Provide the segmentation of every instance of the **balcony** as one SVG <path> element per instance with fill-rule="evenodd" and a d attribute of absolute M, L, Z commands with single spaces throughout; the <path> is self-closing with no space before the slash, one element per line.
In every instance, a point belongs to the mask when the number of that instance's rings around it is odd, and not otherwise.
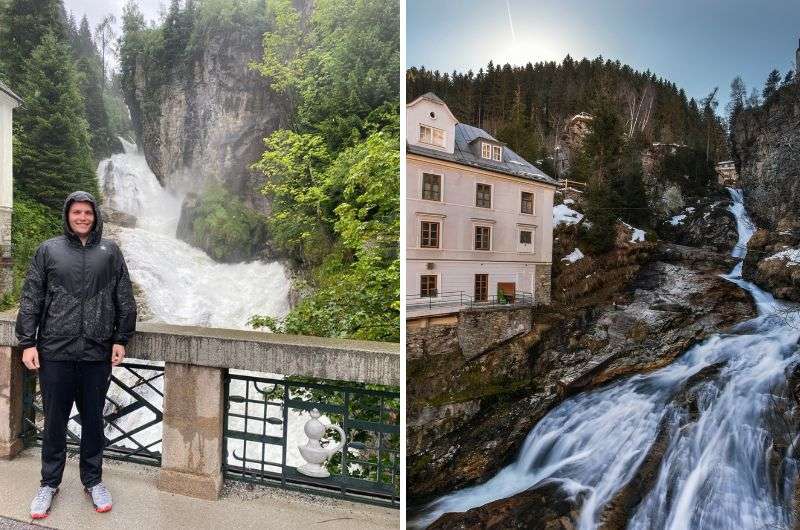
<path fill-rule="evenodd" d="M 438 292 L 435 296 L 407 295 L 406 302 L 407 318 L 411 319 L 415 318 L 456 313 L 464 309 L 487 308 L 532 307 L 537 305 L 533 293 L 517 291 L 512 295 L 507 295 L 499 293 L 487 296 L 485 300 L 477 300 L 470 294 L 463 291 Z"/>

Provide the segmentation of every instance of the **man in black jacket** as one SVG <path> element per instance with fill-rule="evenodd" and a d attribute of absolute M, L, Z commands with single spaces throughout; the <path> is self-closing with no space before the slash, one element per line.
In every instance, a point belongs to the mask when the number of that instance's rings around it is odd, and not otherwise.
<path fill-rule="evenodd" d="M 102 414 L 112 366 L 120 363 L 125 355 L 125 346 L 135 331 L 136 306 L 124 257 L 115 242 L 102 238 L 102 217 L 94 196 L 78 190 L 67 197 L 63 210 L 63 235 L 45 241 L 36 250 L 23 287 L 15 331 L 23 352 L 22 361 L 28 369 L 38 370 L 44 410 L 41 485 L 31 505 L 31 516 L 36 519 L 46 517 L 63 475 L 66 458 L 66 429 L 73 403 L 77 405 L 81 422 L 80 477 L 98 513 L 111 510 L 111 496 L 102 480 L 102 456 L 105 439 Z"/>

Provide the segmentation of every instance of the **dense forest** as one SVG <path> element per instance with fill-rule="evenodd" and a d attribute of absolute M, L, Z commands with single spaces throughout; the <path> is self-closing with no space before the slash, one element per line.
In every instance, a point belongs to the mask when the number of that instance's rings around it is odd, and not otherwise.
<path fill-rule="evenodd" d="M 14 288 L 1 300 L 4 307 L 12 306 L 17 299 L 31 255 L 40 242 L 61 232 L 61 208 L 65 197 L 76 188 L 98 193 L 95 169 L 97 162 L 121 147 L 115 136 L 129 134 L 130 127 L 118 87 L 107 74 L 103 54 L 97 47 L 85 16 L 78 25 L 72 16 L 66 13 L 61 0 L 7 0 L 0 3 L 0 79 L 25 100 L 23 106 L 16 110 L 13 131 L 14 206 L 12 224 L 12 250 L 14 262 Z"/>
<path fill-rule="evenodd" d="M 708 154 L 709 158 L 718 161 L 727 158 L 728 150 L 724 121 L 716 113 L 718 102 L 716 89 L 699 101 L 689 97 L 672 82 L 659 78 L 649 71 L 639 72 L 626 65 L 600 57 L 576 61 L 568 55 L 561 63 L 541 62 L 519 66 L 489 64 L 477 71 L 442 73 L 419 67 L 408 68 L 406 79 L 409 101 L 428 91 L 433 91 L 445 101 L 459 120 L 479 126 L 494 135 L 528 160 L 542 161 L 543 169 L 555 175 L 551 160 L 558 139 L 569 119 L 579 113 L 596 111 L 598 105 L 609 105 L 616 111 L 626 136 L 639 136 L 643 143 L 654 142 L 683 144 Z"/>

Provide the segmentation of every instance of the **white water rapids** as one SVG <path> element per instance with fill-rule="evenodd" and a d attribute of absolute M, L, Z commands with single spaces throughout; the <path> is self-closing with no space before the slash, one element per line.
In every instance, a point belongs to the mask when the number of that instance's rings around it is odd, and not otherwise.
<path fill-rule="evenodd" d="M 97 171 L 99 186 L 103 192 L 105 204 L 115 210 L 136 216 L 136 228 L 114 227 L 132 280 L 141 287 L 154 322 L 224 328 L 250 329 L 246 320 L 255 314 L 283 317 L 289 310 L 288 298 L 291 283 L 283 264 L 259 262 L 224 264 L 215 262 L 206 254 L 175 237 L 183 196 L 163 188 L 147 165 L 144 155 L 138 152 L 136 145 L 121 139 L 125 151 L 100 162 Z M 287 464 L 294 466 L 304 463 L 296 446 L 305 441 L 303 429 L 308 414 L 289 408 L 287 431 Z M 112 440 L 155 418 L 155 414 L 147 408 L 140 408 L 115 422 L 106 428 L 106 436 Z M 159 423 L 120 440 L 115 444 L 134 449 L 144 446 L 154 451 L 161 451 L 162 425 Z M 256 461 L 247 463 L 246 467 L 261 468 L 256 462 L 265 458 L 273 462 L 281 462 L 281 446 L 247 442 L 246 458 Z M 134 390 L 157 409 L 162 410 L 163 377 L 153 381 L 154 388 L 139 383 Z M 283 436 L 283 427 L 252 419 L 247 422 L 246 432 L 260 435 Z M 113 382 L 107 396 L 120 407 L 130 404 L 135 398 Z M 242 457 L 243 447 L 241 440 L 229 440 L 227 460 L 232 464 L 243 465 L 232 454 Z M 118 366 L 113 374 L 129 386 L 136 385 L 139 377 Z M 231 395 L 245 396 L 245 382 L 232 380 Z M 261 403 L 249 403 L 248 415 L 263 417 L 263 397 Z M 230 418 L 229 428 L 245 431 L 245 419 Z M 245 414 L 245 404 L 231 403 L 230 412 Z M 281 417 L 281 407 L 269 404 L 268 416 Z M 274 375 L 239 371 L 232 373 L 278 378 Z M 259 395 L 251 382 L 249 398 L 259 400 Z M 79 435 L 80 425 L 72 420 L 69 428 Z M 145 377 L 153 377 L 154 371 L 139 372 Z M 271 472 L 280 469 L 268 466 Z M 134 361 L 146 364 L 164 364 Z"/>
<path fill-rule="evenodd" d="M 268 263 L 257 261 L 246 263 L 227 264 L 215 262 L 205 252 L 175 238 L 183 196 L 163 188 L 147 165 L 144 155 L 137 152 L 134 144 L 124 142 L 125 153 L 116 154 L 100 163 L 97 172 L 100 186 L 110 207 L 137 217 L 136 228 L 116 228 L 132 280 L 141 286 L 155 321 L 174 324 L 243 329 L 249 329 L 247 319 L 254 314 L 265 314 L 282 318 L 289 310 L 288 296 L 291 283 L 283 266 L 277 262 Z"/>
<path fill-rule="evenodd" d="M 662 419 L 668 427 L 668 445 L 653 485 L 632 513 L 627 528 L 633 530 L 679 530 L 787 528 L 791 525 L 791 497 L 798 469 L 794 447 L 796 439 L 789 448 L 783 470 L 776 481 L 770 471 L 774 425 L 769 425 L 769 413 L 781 398 L 774 393 L 785 384 L 787 369 L 799 360 L 800 321 L 795 307 L 775 301 L 772 296 L 741 278 L 741 262 L 725 277 L 750 293 L 758 306 L 758 317 L 738 325 L 730 334 L 715 335 L 684 353 L 676 362 L 655 372 L 637 375 L 566 400 L 545 416 L 529 433 L 515 462 L 505 467 L 486 483 L 447 494 L 430 504 L 413 524 L 425 527 L 447 512 L 461 512 L 504 498 L 510 497 L 546 480 L 559 482 L 568 493 L 583 496 L 578 528 L 585 530 L 598 528 L 603 508 L 634 475 L 657 435 Z M 670 402 L 686 381 L 704 368 L 720 364 L 720 371 L 701 384 L 698 391 L 699 418 L 694 423 L 685 421 L 688 412 Z M 732 256 L 743 259 L 754 226 L 747 216 L 740 190 L 729 189 L 734 204 L 729 208 L 738 221 L 739 241 Z"/>

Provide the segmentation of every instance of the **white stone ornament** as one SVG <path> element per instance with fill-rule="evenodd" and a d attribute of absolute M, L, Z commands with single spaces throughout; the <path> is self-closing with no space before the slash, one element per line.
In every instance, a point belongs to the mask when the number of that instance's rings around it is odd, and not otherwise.
<path fill-rule="evenodd" d="M 346 436 L 344 431 L 337 425 L 326 425 L 319 421 L 320 413 L 317 409 L 312 409 L 310 413 L 311 419 L 308 420 L 304 427 L 304 431 L 309 440 L 305 445 L 297 445 L 303 459 L 308 463 L 298 466 L 297 471 L 302 474 L 313 477 L 322 478 L 328 478 L 330 474 L 324 465 L 326 461 L 343 447 L 346 442 Z M 340 433 L 341 438 L 340 442 L 331 447 L 322 447 L 320 441 L 328 427 Z"/>

